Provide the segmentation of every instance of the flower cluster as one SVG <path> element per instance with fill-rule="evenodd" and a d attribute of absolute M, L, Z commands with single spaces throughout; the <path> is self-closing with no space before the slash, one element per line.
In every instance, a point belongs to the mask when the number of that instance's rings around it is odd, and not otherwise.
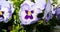
<path fill-rule="evenodd" d="M 58 7 L 54 10 L 54 8 L 52 4 L 53 3 L 52 0 L 48 0 L 48 2 L 46 3 L 46 0 L 34 0 L 35 2 L 31 2 L 31 0 L 26 0 L 21 4 L 21 7 L 19 13 L 20 20 L 22 25 L 29 25 L 38 22 L 38 20 L 40 20 L 42 17 L 41 18 L 37 17 L 38 14 L 43 13 L 43 11 L 42 10 L 44 10 L 44 16 L 43 16 L 44 21 L 49 21 L 50 19 L 52 19 L 53 15 L 56 14 L 57 18 L 60 19 L 59 15 L 60 15 L 60 12 L 59 12 L 60 8 L 59 8 L 60 6 Z M 14 9 L 12 3 L 10 1 L 6 1 L 6 0 L 0 0 L 0 22 L 4 21 L 4 22 L 8 22 L 8 19 L 11 17 L 14 11 Z M 45 9 L 45 10 L 44 9 Z"/>

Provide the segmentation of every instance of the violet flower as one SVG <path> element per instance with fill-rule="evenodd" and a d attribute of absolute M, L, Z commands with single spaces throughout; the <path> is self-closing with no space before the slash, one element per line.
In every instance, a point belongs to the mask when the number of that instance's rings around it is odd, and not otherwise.
<path fill-rule="evenodd" d="M 41 19 L 37 17 L 37 13 L 38 14 L 43 12 L 41 10 L 43 9 L 39 9 L 43 7 L 37 8 L 40 6 L 37 7 L 35 3 L 31 2 L 31 0 L 26 0 L 26 2 L 25 0 L 23 4 L 21 4 L 21 7 L 19 13 L 20 20 L 22 25 L 28 25 L 38 22 L 39 19 Z M 39 0 L 37 0 L 37 1 L 38 1 Z"/>

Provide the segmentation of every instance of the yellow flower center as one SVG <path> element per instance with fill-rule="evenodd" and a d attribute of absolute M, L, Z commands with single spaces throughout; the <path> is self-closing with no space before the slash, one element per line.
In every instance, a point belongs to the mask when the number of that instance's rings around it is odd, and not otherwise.
<path fill-rule="evenodd" d="M 0 11 L 0 15 L 2 15 L 2 11 Z"/>
<path fill-rule="evenodd" d="M 28 10 L 28 16 L 32 15 L 31 14 L 30 10 L 29 12 Z"/>

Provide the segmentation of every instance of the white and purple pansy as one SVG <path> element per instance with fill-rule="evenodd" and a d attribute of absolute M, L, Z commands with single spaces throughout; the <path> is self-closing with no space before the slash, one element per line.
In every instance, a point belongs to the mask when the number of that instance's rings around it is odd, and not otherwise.
<path fill-rule="evenodd" d="M 20 20 L 22 25 L 29 25 L 37 22 L 40 18 L 37 17 L 37 14 L 42 13 L 40 8 L 37 8 L 35 3 L 31 2 L 31 0 L 26 0 L 26 2 L 25 0 L 23 4 L 21 4 L 21 7 L 19 13 Z M 41 8 L 42 8 L 42 7 L 41 6 Z"/>
<path fill-rule="evenodd" d="M 50 20 L 51 18 L 52 20 L 53 15 L 51 14 L 55 13 L 51 11 L 53 11 L 53 5 L 50 4 L 52 4 L 51 0 L 48 0 L 44 13 L 44 17 L 43 17 L 46 22 Z"/>
<path fill-rule="evenodd" d="M 0 22 L 4 21 L 5 22 L 7 23 L 9 18 L 11 17 L 13 12 L 14 12 L 14 9 L 11 2 L 4 0 L 0 0 Z"/>

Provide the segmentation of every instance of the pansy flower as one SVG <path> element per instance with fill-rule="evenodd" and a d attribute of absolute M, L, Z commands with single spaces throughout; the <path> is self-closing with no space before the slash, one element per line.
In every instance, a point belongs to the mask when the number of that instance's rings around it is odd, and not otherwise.
<path fill-rule="evenodd" d="M 37 14 L 42 13 L 40 8 L 37 8 L 36 4 L 30 1 L 31 0 L 26 0 L 26 2 L 25 0 L 23 4 L 21 4 L 21 7 L 19 12 L 20 20 L 22 25 L 29 25 L 37 22 L 40 18 L 37 17 Z M 37 0 L 37 1 L 38 1 L 39 0 Z M 39 6 L 38 5 L 38 7 L 39 7 Z M 42 8 L 42 7 L 41 6 L 41 8 Z"/>
<path fill-rule="evenodd" d="M 48 0 L 44 13 L 44 18 L 43 16 L 44 20 L 45 22 L 46 20 L 46 22 L 50 20 L 52 17 L 53 11 L 52 13 L 53 9 L 53 5 L 50 4 L 52 4 L 51 0 Z"/>
<path fill-rule="evenodd" d="M 14 12 L 14 9 L 11 2 L 4 0 L 0 0 L 0 22 L 4 21 L 5 22 L 7 23 L 9 18 L 11 17 L 13 12 Z"/>

